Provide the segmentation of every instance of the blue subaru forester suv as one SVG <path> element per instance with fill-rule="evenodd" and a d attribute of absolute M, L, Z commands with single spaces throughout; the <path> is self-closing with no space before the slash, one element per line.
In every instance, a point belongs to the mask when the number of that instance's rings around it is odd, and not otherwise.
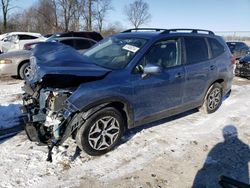
<path fill-rule="evenodd" d="M 55 43 L 42 43 L 37 46 L 31 59 L 31 67 L 33 75 L 26 82 L 24 86 L 23 105 L 22 110 L 25 115 L 25 129 L 29 139 L 49 146 L 49 161 L 51 149 L 61 144 L 70 136 L 76 139 L 78 146 L 87 153 L 91 155 L 102 155 L 115 147 L 126 130 L 137 126 L 142 125 L 195 108 L 199 108 L 206 113 L 213 113 L 219 108 L 222 102 L 222 97 L 230 91 L 233 78 L 233 68 L 234 60 L 224 40 L 210 31 L 193 29 L 149 29 L 145 28 L 127 30 L 123 32 L 106 38 L 82 54 L 67 46 Z"/>

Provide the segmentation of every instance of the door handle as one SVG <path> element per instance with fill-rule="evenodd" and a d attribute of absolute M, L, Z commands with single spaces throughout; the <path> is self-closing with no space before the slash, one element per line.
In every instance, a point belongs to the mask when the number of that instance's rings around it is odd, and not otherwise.
<path fill-rule="evenodd" d="M 210 68 L 210 70 L 214 70 L 216 68 L 215 65 L 211 65 Z"/>
<path fill-rule="evenodd" d="M 183 76 L 183 74 L 179 72 L 179 74 L 178 72 L 175 76 L 175 78 L 182 78 Z"/>

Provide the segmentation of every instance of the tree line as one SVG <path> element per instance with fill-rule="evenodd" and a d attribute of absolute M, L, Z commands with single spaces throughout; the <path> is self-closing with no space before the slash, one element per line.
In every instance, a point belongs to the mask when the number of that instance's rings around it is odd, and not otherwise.
<path fill-rule="evenodd" d="M 44 34 L 59 32 L 76 31 L 97 31 L 103 34 L 111 34 L 119 31 L 123 29 L 121 22 L 112 23 L 107 19 L 110 12 L 114 10 L 112 4 L 112 0 L 39 0 L 28 8 L 21 11 L 17 11 L 14 5 L 14 0 L 1 0 L 0 4 L 2 11 L 2 20 L 0 20 L 2 25 L 1 29 L 1 33 L 4 33 L 12 31 L 21 31 L 38 32 Z M 135 0 L 134 2 L 129 4 L 124 7 L 123 15 L 133 27 L 137 28 L 148 23 L 149 23 L 151 16 L 149 12 L 149 5 L 142 0 Z"/>

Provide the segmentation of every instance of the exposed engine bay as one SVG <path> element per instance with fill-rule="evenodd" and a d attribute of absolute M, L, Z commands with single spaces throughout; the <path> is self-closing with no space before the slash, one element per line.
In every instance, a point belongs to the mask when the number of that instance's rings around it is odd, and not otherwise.
<path fill-rule="evenodd" d="M 23 96 L 23 106 L 21 110 L 26 115 L 24 119 L 26 125 L 25 130 L 30 140 L 36 142 L 41 145 L 49 145 L 49 153 L 48 160 L 51 161 L 51 151 L 54 146 L 58 146 L 68 138 L 76 128 L 72 129 L 68 124 L 72 118 L 71 116 L 72 114 L 67 110 L 65 110 L 67 98 L 71 95 L 75 88 L 62 89 L 54 88 L 41 88 L 38 86 L 32 89 L 29 85 L 25 85 L 23 88 L 26 92 Z M 67 130 L 67 126 L 69 127 L 70 130 Z"/>
<path fill-rule="evenodd" d="M 83 84 L 104 79 L 110 72 L 110 70 L 87 61 L 84 57 L 73 48 L 61 44 L 45 42 L 37 45 L 33 52 L 33 55 L 30 59 L 31 75 L 23 87 L 24 92 L 23 97 L 23 105 L 20 109 L 24 115 L 25 126 L 25 130 L 29 139 L 42 145 L 47 145 L 49 148 L 48 160 L 51 161 L 51 152 L 54 146 L 60 146 L 68 137 L 73 136 L 79 126 L 81 126 L 85 121 L 87 117 L 82 117 L 91 112 L 88 111 L 79 113 L 83 104 L 78 105 L 76 101 L 71 103 L 68 99 L 74 95 L 77 96 L 82 96 L 83 92 L 78 93 L 77 90 Z"/>
<path fill-rule="evenodd" d="M 23 109 L 28 115 L 26 121 L 31 126 L 26 126 L 26 130 L 31 141 L 36 141 L 40 143 L 46 144 L 50 144 L 53 139 L 56 140 L 60 139 L 60 130 L 63 122 L 65 118 L 64 119 L 62 111 L 64 108 L 66 99 L 71 95 L 72 91 L 65 89 L 59 89 L 48 88 L 42 89 L 33 93 L 33 95 L 30 95 L 26 92 L 23 97 Z"/>

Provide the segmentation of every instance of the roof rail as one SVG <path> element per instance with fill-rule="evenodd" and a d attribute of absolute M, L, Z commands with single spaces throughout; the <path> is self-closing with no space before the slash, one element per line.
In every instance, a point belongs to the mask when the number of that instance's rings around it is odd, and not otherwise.
<path fill-rule="evenodd" d="M 120 32 L 123 33 L 133 32 L 142 31 L 153 31 L 157 32 L 161 31 L 165 31 L 167 29 L 157 28 L 132 28 L 134 29 L 130 29 Z"/>
<path fill-rule="evenodd" d="M 172 32 L 185 31 L 190 31 L 192 33 L 198 33 L 201 32 L 199 33 L 206 32 L 211 35 L 215 35 L 214 32 L 210 31 L 211 30 L 196 29 L 186 29 L 182 28 L 180 29 L 167 29 L 162 32 L 162 34 L 167 34 Z"/>

